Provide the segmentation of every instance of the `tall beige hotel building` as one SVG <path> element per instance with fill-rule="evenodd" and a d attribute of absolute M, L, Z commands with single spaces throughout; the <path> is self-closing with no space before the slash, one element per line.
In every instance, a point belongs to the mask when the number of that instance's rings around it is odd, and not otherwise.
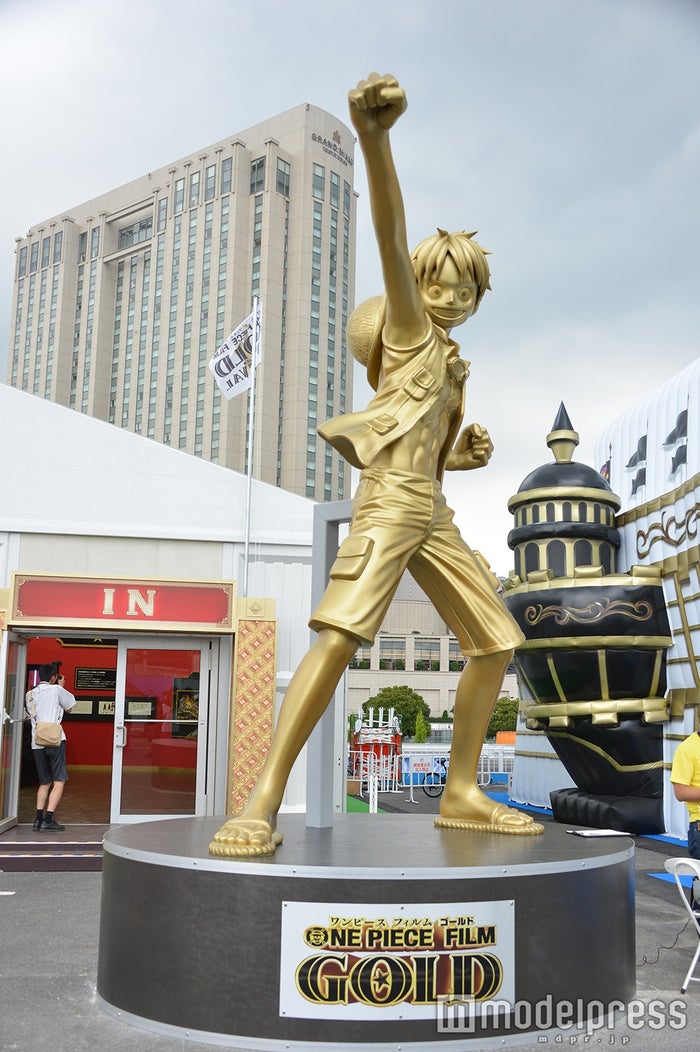
<path fill-rule="evenodd" d="M 35 225 L 18 241 L 7 381 L 10 385 L 235 470 L 246 471 L 248 394 L 227 400 L 218 390 L 207 363 L 232 330 L 251 312 L 254 295 L 262 298 L 263 361 L 256 374 L 254 476 L 320 502 L 349 496 L 350 470 L 316 432 L 317 424 L 352 407 L 352 369 L 346 354 L 345 325 L 354 300 L 356 202 L 353 186 L 353 133 L 332 114 L 303 104 Z"/>

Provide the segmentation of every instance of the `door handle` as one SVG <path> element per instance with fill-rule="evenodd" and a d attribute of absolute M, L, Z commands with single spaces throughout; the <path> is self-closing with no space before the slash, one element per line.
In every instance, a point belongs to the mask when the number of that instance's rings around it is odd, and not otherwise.
<path fill-rule="evenodd" d="M 117 747 L 122 748 L 126 746 L 127 738 L 127 728 L 123 725 L 117 725 L 115 728 L 115 743 Z"/>

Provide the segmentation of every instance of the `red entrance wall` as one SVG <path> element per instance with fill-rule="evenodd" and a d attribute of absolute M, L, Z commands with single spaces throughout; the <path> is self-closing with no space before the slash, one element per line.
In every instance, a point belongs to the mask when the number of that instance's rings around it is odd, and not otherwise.
<path fill-rule="evenodd" d="M 57 661 L 61 661 L 61 672 L 65 677 L 65 687 L 79 699 L 90 697 L 114 701 L 114 690 L 79 690 L 75 688 L 75 669 L 103 669 L 116 670 L 117 646 L 64 645 L 60 640 L 53 638 L 31 638 L 27 647 L 27 665 L 38 665 Z M 92 719 L 68 714 L 64 720 L 67 740 L 66 756 L 68 765 L 112 767 L 114 716 L 108 716 Z"/>

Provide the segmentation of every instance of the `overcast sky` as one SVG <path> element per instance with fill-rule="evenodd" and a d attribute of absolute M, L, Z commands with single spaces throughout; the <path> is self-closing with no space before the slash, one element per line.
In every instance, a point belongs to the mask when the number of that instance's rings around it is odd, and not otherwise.
<path fill-rule="evenodd" d="M 582 440 L 575 458 L 592 464 L 594 442 L 605 425 L 700 354 L 700 0 L 382 0 L 197 0 L 0 0 L 0 127 L 5 160 L 0 218 L 0 378 L 5 376 L 16 238 L 40 221 L 300 103 L 310 102 L 348 122 L 346 91 L 372 70 L 394 73 L 406 89 L 410 106 L 392 134 L 413 245 L 439 227 L 479 231 L 479 241 L 491 251 L 492 287 L 475 318 L 454 333 L 472 364 L 466 418 L 487 425 L 497 449 L 487 470 L 449 476 L 445 487 L 464 535 L 503 574 L 513 565 L 505 537 L 512 525 L 506 502 L 529 472 L 552 457 L 544 442 L 562 400 Z M 382 291 L 369 214 L 362 158 L 357 156 L 355 182 L 359 194 L 357 300 Z M 357 382 L 356 406 L 365 405 L 369 388 Z"/>

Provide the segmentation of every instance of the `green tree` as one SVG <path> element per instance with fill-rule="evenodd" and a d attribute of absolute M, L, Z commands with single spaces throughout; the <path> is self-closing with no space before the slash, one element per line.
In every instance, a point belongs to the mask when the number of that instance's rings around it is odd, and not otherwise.
<path fill-rule="evenodd" d="M 486 733 L 486 739 L 490 740 L 494 739 L 498 731 L 511 731 L 516 730 L 519 702 L 517 699 L 512 699 L 506 696 L 502 696 L 496 701 Z"/>
<path fill-rule="evenodd" d="M 430 709 L 423 697 L 407 685 L 383 687 L 377 694 L 362 704 L 363 716 L 367 716 L 370 708 L 376 711 L 380 708 L 388 709 L 393 708 L 400 721 L 402 733 L 406 736 L 414 736 L 416 732 L 416 718 L 419 711 L 423 713 L 427 735 L 430 735 Z"/>
<path fill-rule="evenodd" d="M 427 723 L 422 711 L 419 709 L 416 716 L 414 740 L 417 743 L 424 743 L 426 741 L 431 729 L 429 723 Z"/>

